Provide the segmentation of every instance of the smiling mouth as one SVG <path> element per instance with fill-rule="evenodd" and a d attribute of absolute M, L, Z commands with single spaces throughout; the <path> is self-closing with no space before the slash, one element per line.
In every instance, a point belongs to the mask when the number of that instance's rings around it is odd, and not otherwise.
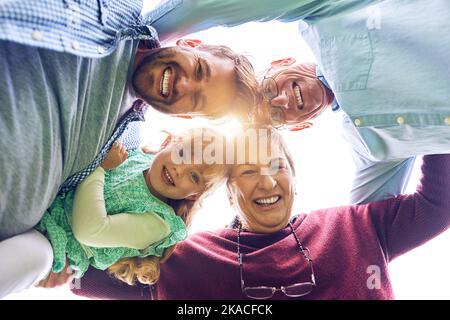
<path fill-rule="evenodd" d="M 162 173 L 162 178 L 165 183 L 170 186 L 175 186 L 174 180 L 173 179 L 168 170 L 165 166 L 163 166 Z"/>
<path fill-rule="evenodd" d="M 276 207 L 279 203 L 282 198 L 281 196 L 277 195 L 273 196 L 263 198 L 260 198 L 252 201 L 258 206 L 258 207 L 264 210 L 270 210 Z"/>
<path fill-rule="evenodd" d="M 172 79 L 172 70 L 170 67 L 166 67 L 168 68 L 164 69 L 160 82 L 159 91 L 162 96 L 166 98 L 169 96 L 170 90 L 169 91 L 171 81 Z"/>
<path fill-rule="evenodd" d="M 293 89 L 296 102 L 296 105 L 299 110 L 302 110 L 303 108 L 303 101 L 301 93 L 300 86 L 296 83 L 294 81 L 293 85 Z"/>

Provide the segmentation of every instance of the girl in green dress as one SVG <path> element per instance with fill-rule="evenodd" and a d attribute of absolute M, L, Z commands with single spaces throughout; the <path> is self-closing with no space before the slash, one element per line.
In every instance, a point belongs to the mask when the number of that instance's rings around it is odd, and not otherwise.
<path fill-rule="evenodd" d="M 54 252 L 53 272 L 57 273 L 63 270 L 67 261 L 72 269 L 76 270 L 76 277 L 81 277 L 89 266 L 108 271 L 119 279 L 131 284 L 137 281 L 147 284 L 154 283 L 159 277 L 159 262 L 168 258 L 175 248 L 176 243 L 186 238 L 188 227 L 194 214 L 201 202 L 226 176 L 227 168 L 223 161 L 212 162 L 205 158 L 207 147 L 210 152 L 212 146 L 224 146 L 225 138 L 213 130 L 203 128 L 190 131 L 166 141 L 156 154 L 146 153 L 138 149 L 128 152 L 119 144 L 114 145 L 101 165 L 78 186 L 76 190 L 57 197 L 42 219 L 37 228 L 49 238 Z"/>

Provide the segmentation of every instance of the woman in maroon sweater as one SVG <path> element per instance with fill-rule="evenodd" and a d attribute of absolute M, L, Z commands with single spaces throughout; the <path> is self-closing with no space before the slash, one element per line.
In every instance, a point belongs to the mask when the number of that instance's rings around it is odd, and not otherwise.
<path fill-rule="evenodd" d="M 284 299 L 394 299 L 388 272 L 388 263 L 400 255 L 424 243 L 447 229 L 450 224 L 450 155 L 432 155 L 423 157 L 422 178 L 415 193 L 373 203 L 318 210 L 307 214 L 291 215 L 294 190 L 295 173 L 290 154 L 281 140 L 281 153 L 271 155 L 271 172 L 261 173 L 268 163 L 234 165 L 227 183 L 230 200 L 238 212 L 238 218 L 233 228 L 227 228 L 211 232 L 202 232 L 189 236 L 187 240 L 180 243 L 172 257 L 163 265 L 159 282 L 150 289 L 140 286 L 132 287 L 116 282 L 105 273 L 91 269 L 81 281 L 80 289 L 73 289 L 74 293 L 92 298 L 127 299 L 238 299 L 261 298 Z"/>

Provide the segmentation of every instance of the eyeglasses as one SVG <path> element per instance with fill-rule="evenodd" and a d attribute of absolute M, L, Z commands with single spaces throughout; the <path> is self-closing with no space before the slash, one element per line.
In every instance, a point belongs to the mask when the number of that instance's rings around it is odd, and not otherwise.
<path fill-rule="evenodd" d="M 286 296 L 294 298 L 304 296 L 310 293 L 316 285 L 312 261 L 308 248 L 303 247 L 295 232 L 291 222 L 288 223 L 299 247 L 299 250 L 302 256 L 308 261 L 311 272 L 311 281 L 292 284 L 286 287 L 282 286 L 280 288 L 265 286 L 246 287 L 244 282 L 243 273 L 243 255 L 240 251 L 240 235 L 242 228 L 241 224 L 239 223 L 237 239 L 237 250 L 239 266 L 240 270 L 241 290 L 248 298 L 261 300 L 270 298 L 278 291 L 283 292 Z"/>
<path fill-rule="evenodd" d="M 279 95 L 278 87 L 276 81 L 271 77 L 265 76 L 262 82 L 262 88 L 264 97 L 269 101 L 270 105 L 270 121 L 272 126 L 278 129 L 285 125 L 285 119 L 283 110 L 277 106 L 273 106 L 271 102 L 273 99 Z"/>

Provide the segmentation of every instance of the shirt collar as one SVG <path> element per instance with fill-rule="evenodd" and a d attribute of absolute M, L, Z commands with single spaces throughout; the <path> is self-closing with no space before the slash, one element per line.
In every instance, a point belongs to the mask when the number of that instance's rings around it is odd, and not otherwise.
<path fill-rule="evenodd" d="M 316 66 L 316 75 L 319 80 L 329 89 L 332 90 L 332 89 L 326 79 L 322 72 L 318 66 Z M 340 110 L 340 107 L 336 99 L 336 97 L 334 97 L 331 107 L 333 111 L 336 111 Z"/>

